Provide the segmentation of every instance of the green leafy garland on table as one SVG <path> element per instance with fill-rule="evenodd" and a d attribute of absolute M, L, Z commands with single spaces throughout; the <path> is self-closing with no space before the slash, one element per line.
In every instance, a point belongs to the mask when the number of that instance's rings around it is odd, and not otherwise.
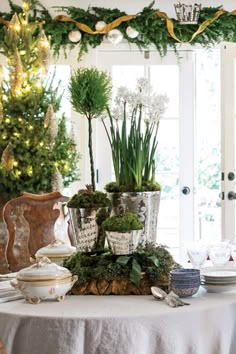
<path fill-rule="evenodd" d="M 88 51 L 90 46 L 94 48 L 101 44 L 109 30 L 116 28 L 120 30 L 124 37 L 130 44 L 134 43 L 141 49 L 146 49 L 151 45 L 155 46 L 161 56 L 165 55 L 169 46 L 177 52 L 177 45 L 180 43 L 189 43 L 193 45 L 197 43 L 207 48 L 223 41 L 236 42 L 236 10 L 230 12 L 223 10 L 221 6 L 215 7 L 203 7 L 200 13 L 199 24 L 189 24 L 187 25 L 179 24 L 177 20 L 169 18 L 167 14 L 153 8 L 154 2 L 135 15 L 128 15 L 124 12 L 116 8 L 112 9 L 100 7 L 90 7 L 86 10 L 72 6 L 64 7 L 55 7 L 58 12 L 63 11 L 66 15 L 58 15 L 53 19 L 49 12 L 38 0 L 31 0 L 31 7 L 32 11 L 30 19 L 31 23 L 37 21 L 44 23 L 44 28 L 46 35 L 51 37 L 51 44 L 56 56 L 59 54 L 60 48 L 71 49 L 78 43 L 73 43 L 69 40 L 68 35 L 71 31 L 76 30 L 81 32 L 81 37 L 79 51 L 79 56 Z M 3 28 L 11 18 L 15 12 L 20 13 L 23 9 L 9 0 L 10 8 L 10 13 L 0 12 L 0 49 L 2 45 L 4 33 Z M 127 36 L 126 29 L 129 26 L 139 32 L 139 36 L 133 39 Z M 96 31 L 95 27 L 98 21 L 103 21 L 107 24 L 102 30 Z"/>

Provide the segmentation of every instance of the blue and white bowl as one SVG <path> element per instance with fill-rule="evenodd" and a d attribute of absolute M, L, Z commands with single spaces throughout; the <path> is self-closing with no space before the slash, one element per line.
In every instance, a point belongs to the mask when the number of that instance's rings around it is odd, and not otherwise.
<path fill-rule="evenodd" d="M 177 295 L 181 297 L 186 297 L 191 296 L 197 293 L 199 289 L 200 285 L 200 270 L 196 269 L 177 269 L 170 272 L 170 287 L 173 292 Z"/>

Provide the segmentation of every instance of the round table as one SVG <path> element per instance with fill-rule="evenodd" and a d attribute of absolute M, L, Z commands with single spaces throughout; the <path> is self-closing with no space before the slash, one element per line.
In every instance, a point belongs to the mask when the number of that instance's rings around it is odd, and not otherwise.
<path fill-rule="evenodd" d="M 0 304 L 0 339 L 4 345 L 8 354 L 191 354 L 236 354 L 236 293 L 214 294 L 207 293 L 201 288 L 199 292 L 195 297 L 184 299 L 192 305 L 175 308 L 170 308 L 163 302 L 159 302 L 151 296 L 67 296 L 64 302 L 44 301 L 37 305 L 27 304 L 24 299 Z"/>

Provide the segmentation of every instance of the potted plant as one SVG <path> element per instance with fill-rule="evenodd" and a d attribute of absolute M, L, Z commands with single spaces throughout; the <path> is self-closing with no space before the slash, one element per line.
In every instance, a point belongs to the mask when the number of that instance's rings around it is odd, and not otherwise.
<path fill-rule="evenodd" d="M 101 226 L 105 231 L 109 247 L 110 247 L 113 254 L 118 255 L 125 255 L 132 254 L 137 247 L 140 242 L 140 238 L 141 232 L 140 232 L 143 228 L 142 224 L 139 220 L 137 215 L 129 212 L 125 212 L 122 208 L 119 214 L 111 216 L 104 221 Z"/>
<path fill-rule="evenodd" d="M 113 211 L 115 214 L 120 205 L 125 206 L 130 211 L 138 214 L 139 220 L 143 222 L 144 227 L 143 236 L 143 241 L 156 241 L 156 229 L 159 206 L 161 185 L 155 180 L 156 160 L 156 153 L 158 141 L 157 136 L 159 126 L 160 118 L 166 110 L 168 99 L 166 95 L 158 95 L 152 92 L 152 88 L 146 79 L 142 78 L 137 81 L 137 86 L 135 91 L 130 91 L 124 87 L 119 87 L 114 101 L 116 106 L 111 109 L 107 108 L 110 124 L 110 130 L 106 125 L 103 118 L 102 121 L 108 137 L 111 149 L 115 176 L 115 182 L 108 183 L 105 187 L 106 191 L 112 193 Z"/>
<path fill-rule="evenodd" d="M 111 203 L 106 194 L 102 192 L 98 191 L 93 191 L 93 187 L 90 185 L 86 185 L 86 189 L 80 190 L 71 198 L 67 204 L 69 212 L 73 234 L 76 247 L 78 251 L 85 252 L 90 252 L 96 247 L 97 243 L 100 243 L 99 238 L 99 227 L 101 223 L 97 223 L 97 212 L 100 212 L 101 216 L 101 209 L 104 209 L 103 213 L 107 218 L 108 214 L 108 208 L 110 207 Z"/>
<path fill-rule="evenodd" d="M 72 75 L 69 88 L 71 93 L 71 102 L 73 107 L 75 111 L 83 115 L 87 118 L 88 124 L 88 145 L 90 162 L 91 182 L 94 192 L 95 190 L 95 181 L 94 160 L 93 156 L 92 135 L 92 120 L 100 116 L 105 110 L 108 104 L 109 99 L 111 90 L 110 79 L 108 75 L 104 72 L 100 71 L 96 68 L 80 68 Z"/>
<path fill-rule="evenodd" d="M 81 190 L 75 195 L 71 199 L 68 204 L 73 233 L 76 241 L 77 249 L 84 252 L 92 250 L 98 241 L 98 226 L 96 222 L 96 213 L 99 208 L 106 207 L 110 205 L 109 201 L 104 193 L 96 191 L 95 180 L 95 175 L 92 138 L 92 120 L 96 118 L 102 114 L 106 108 L 109 100 L 110 90 L 110 80 L 106 73 L 94 68 L 80 68 L 74 72 L 71 78 L 69 89 L 71 94 L 71 102 L 75 111 L 85 116 L 88 122 L 88 144 L 90 163 L 91 183 L 85 190 Z"/>

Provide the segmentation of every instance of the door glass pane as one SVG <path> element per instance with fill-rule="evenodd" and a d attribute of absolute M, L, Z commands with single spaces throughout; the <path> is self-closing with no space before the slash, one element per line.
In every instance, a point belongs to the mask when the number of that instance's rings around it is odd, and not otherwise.
<path fill-rule="evenodd" d="M 196 238 L 205 240 L 207 242 L 214 242 L 221 239 L 221 207 L 220 199 L 221 173 L 220 158 L 221 154 L 220 147 L 221 140 L 220 111 L 220 54 L 218 50 L 213 50 L 210 52 L 201 50 L 196 52 L 196 166 L 197 170 L 196 193 L 196 208 L 195 212 L 196 224 Z"/>
<path fill-rule="evenodd" d="M 152 65 L 150 68 L 150 80 L 155 92 L 163 94 L 166 93 L 169 99 L 168 108 L 163 118 L 161 119 L 158 134 L 157 162 L 156 179 L 162 186 L 161 201 L 158 219 L 157 242 L 168 246 L 173 254 L 175 254 L 174 250 L 179 248 L 179 69 L 178 65 Z"/>
<path fill-rule="evenodd" d="M 144 77 L 144 66 L 138 65 L 127 66 L 125 65 L 115 65 L 113 66 L 112 67 L 112 76 L 113 96 L 117 95 L 116 94 L 116 89 L 119 87 L 124 86 L 130 89 L 134 90 L 136 86 L 137 82 L 137 78 Z"/>
<path fill-rule="evenodd" d="M 179 117 L 179 67 L 176 65 L 151 65 L 150 68 L 150 81 L 154 91 L 158 94 L 166 93 L 169 99 L 168 107 L 164 117 Z M 177 133 L 178 135 L 178 130 Z"/>

